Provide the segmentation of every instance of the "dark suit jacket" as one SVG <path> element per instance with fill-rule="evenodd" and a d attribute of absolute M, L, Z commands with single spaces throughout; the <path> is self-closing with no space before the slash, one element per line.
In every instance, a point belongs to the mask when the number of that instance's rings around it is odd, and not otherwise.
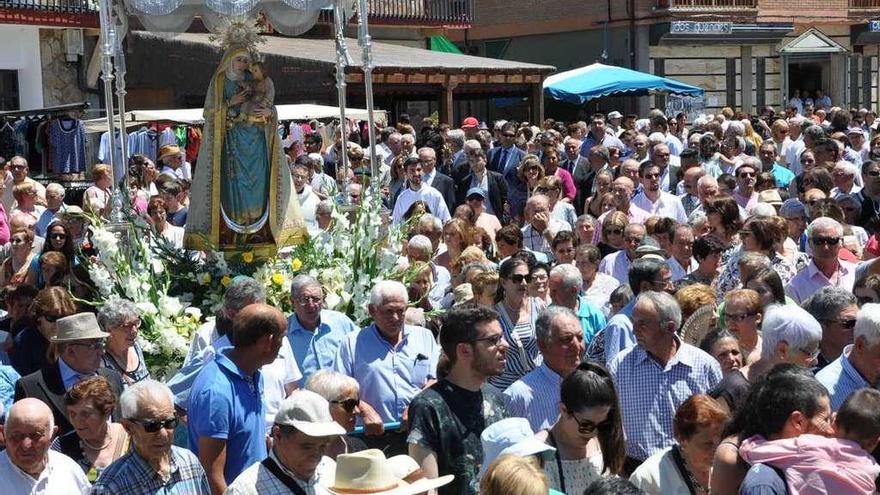
<path fill-rule="evenodd" d="M 587 160 L 581 160 L 581 163 L 576 167 L 572 176 L 576 190 L 576 196 L 573 205 L 577 214 L 580 215 L 584 213 L 584 203 L 591 194 L 593 184 L 596 174 L 591 168 Z"/>
<path fill-rule="evenodd" d="M 504 174 L 505 170 L 511 167 L 517 167 L 521 161 L 526 156 L 526 152 L 513 145 L 507 152 L 505 163 L 498 164 L 498 169 L 493 167 L 496 155 L 501 152 L 502 148 L 498 147 L 490 149 L 487 155 L 487 168 L 492 171 L 498 172 Z"/>
<path fill-rule="evenodd" d="M 455 185 L 453 179 L 450 177 L 437 171 L 432 182 L 431 186 L 438 190 L 443 197 L 448 209 L 451 215 L 453 213 L 456 205 L 455 200 Z"/>
<path fill-rule="evenodd" d="M 23 377 L 16 383 L 14 401 L 30 397 L 39 399 L 48 405 L 53 413 L 56 425 L 59 429 L 58 434 L 62 435 L 74 430 L 68 418 L 66 405 L 64 401 L 65 390 L 59 367 L 57 362 L 48 364 L 39 370 L 29 375 Z M 97 373 L 108 380 L 115 397 L 118 399 L 123 389 L 122 377 L 116 371 L 104 368 L 100 368 Z M 111 418 L 117 422 L 121 417 L 120 407 L 118 402 Z"/>
<path fill-rule="evenodd" d="M 507 184 L 503 177 L 500 173 L 492 171 L 487 171 L 488 198 L 495 215 L 501 222 L 504 215 L 504 206 L 507 201 L 508 193 Z M 465 204 L 467 192 L 470 187 L 471 181 L 473 177 L 473 173 L 468 173 L 457 183 L 456 192 L 456 204 Z"/>

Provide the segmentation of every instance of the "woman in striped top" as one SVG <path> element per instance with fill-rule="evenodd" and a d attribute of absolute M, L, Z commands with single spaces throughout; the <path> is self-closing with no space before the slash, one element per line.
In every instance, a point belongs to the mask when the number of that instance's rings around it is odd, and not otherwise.
<path fill-rule="evenodd" d="M 489 384 L 498 390 L 502 391 L 541 363 L 535 335 L 535 322 L 545 306 L 541 300 L 528 296 L 528 285 L 531 281 L 530 263 L 517 253 L 503 263 L 499 271 L 500 283 L 495 308 L 498 313 L 505 339 L 511 345 L 507 355 L 507 363 L 502 375 L 489 378 Z"/>

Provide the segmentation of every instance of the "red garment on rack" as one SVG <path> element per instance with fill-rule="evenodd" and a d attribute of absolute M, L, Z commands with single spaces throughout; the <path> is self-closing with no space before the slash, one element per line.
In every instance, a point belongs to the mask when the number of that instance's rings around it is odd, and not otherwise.
<path fill-rule="evenodd" d="M 197 160 L 201 139 L 201 132 L 193 127 L 189 127 L 187 133 L 186 160 L 195 166 Z"/>

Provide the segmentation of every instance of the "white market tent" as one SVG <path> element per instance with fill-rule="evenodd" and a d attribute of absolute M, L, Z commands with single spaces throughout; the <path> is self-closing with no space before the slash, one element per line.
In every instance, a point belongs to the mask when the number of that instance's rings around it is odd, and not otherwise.
<path fill-rule="evenodd" d="M 137 110 L 126 112 L 126 125 L 132 127 L 147 124 L 151 122 L 174 122 L 184 124 L 202 124 L 204 120 L 202 108 L 192 108 L 190 109 L 156 110 Z M 289 104 L 276 106 L 279 120 L 290 120 L 303 121 L 317 119 L 339 118 L 339 107 L 313 104 Z M 86 133 L 106 132 L 108 129 L 106 117 L 84 121 Z M 346 118 L 361 120 L 367 120 L 367 110 L 346 107 Z M 375 110 L 378 121 L 387 122 L 386 112 L 382 110 Z"/>

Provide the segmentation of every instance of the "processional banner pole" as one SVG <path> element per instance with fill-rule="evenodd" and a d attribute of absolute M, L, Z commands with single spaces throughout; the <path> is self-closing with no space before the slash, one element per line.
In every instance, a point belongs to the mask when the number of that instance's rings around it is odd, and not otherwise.
<path fill-rule="evenodd" d="M 347 206 L 351 204 L 350 193 L 351 180 L 349 176 L 348 143 L 346 112 L 347 99 L 346 95 L 347 85 L 345 78 L 345 68 L 351 63 L 345 39 L 345 14 L 343 6 L 343 0 L 336 0 L 333 7 L 334 11 L 335 40 L 336 44 L 336 85 L 338 93 L 338 102 L 340 110 L 340 132 L 342 147 L 340 159 L 342 164 L 343 179 L 340 194 L 337 200 L 339 204 Z"/>
<path fill-rule="evenodd" d="M 115 170 L 116 157 L 116 140 L 112 81 L 114 77 L 112 57 L 115 49 L 115 31 L 111 25 L 112 13 L 111 0 L 100 0 L 99 11 L 99 18 L 101 41 L 102 78 L 104 85 L 105 108 L 109 132 L 108 137 L 108 143 L 111 151 L 109 157 L 111 170 Z"/>
<path fill-rule="evenodd" d="M 364 74 L 364 78 L 366 102 L 368 121 L 368 133 L 370 148 L 371 177 L 375 179 L 379 173 L 379 167 L 377 162 L 373 91 L 372 80 L 373 63 L 371 49 L 371 37 L 369 33 L 368 22 L 368 17 L 369 13 L 367 5 L 367 0 L 359 0 L 358 5 L 358 20 L 359 24 L 358 29 L 358 42 L 362 49 L 362 62 Z"/>
<path fill-rule="evenodd" d="M 114 57 L 113 59 L 116 71 L 115 83 L 119 113 L 119 122 L 121 131 L 120 135 L 122 146 L 122 173 L 120 177 L 114 177 L 116 183 L 122 191 L 127 191 L 128 183 L 128 158 L 129 154 L 126 115 L 125 97 L 127 93 L 125 80 L 126 70 L 123 41 L 126 31 L 126 23 L 124 17 L 124 8 L 120 4 L 119 23 L 114 22 L 115 37 Z"/>

